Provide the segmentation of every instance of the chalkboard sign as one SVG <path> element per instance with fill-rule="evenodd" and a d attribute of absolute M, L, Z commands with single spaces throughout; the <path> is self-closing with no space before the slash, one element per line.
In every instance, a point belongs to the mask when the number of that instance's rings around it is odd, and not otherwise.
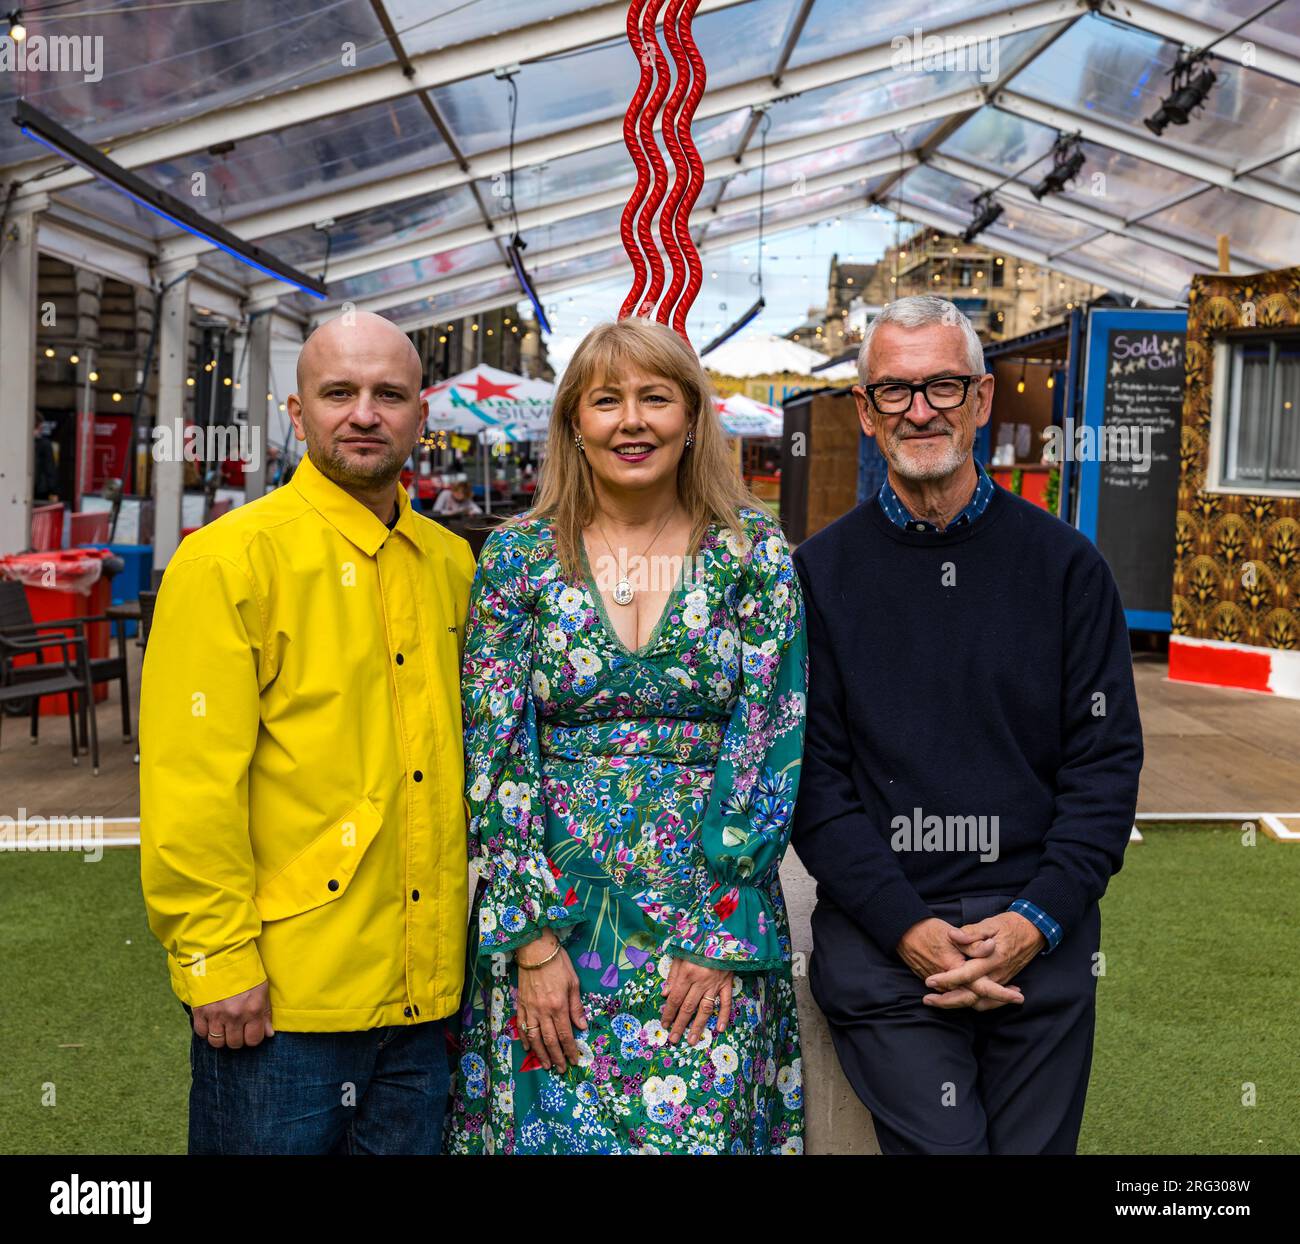
<path fill-rule="evenodd" d="M 1186 314 L 1181 312 L 1096 309 L 1089 317 L 1083 422 L 1077 430 L 1066 427 L 1066 449 L 1079 464 L 1079 527 L 1097 543 L 1114 573 L 1131 628 L 1169 631 L 1185 370 Z"/>

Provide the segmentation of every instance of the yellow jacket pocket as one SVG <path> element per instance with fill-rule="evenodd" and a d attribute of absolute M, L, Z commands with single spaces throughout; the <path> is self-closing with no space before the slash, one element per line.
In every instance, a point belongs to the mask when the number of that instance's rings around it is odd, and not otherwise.
<path fill-rule="evenodd" d="M 368 799 L 363 801 L 312 841 L 282 869 L 259 885 L 254 902 L 263 921 L 274 921 L 297 915 L 338 899 L 345 893 L 367 849 L 381 828 L 382 816 Z"/>

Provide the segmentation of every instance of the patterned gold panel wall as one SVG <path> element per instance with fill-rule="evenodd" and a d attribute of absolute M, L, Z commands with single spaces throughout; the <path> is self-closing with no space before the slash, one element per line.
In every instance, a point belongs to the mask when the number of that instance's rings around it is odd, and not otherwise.
<path fill-rule="evenodd" d="M 1215 337 L 1253 324 L 1261 330 L 1300 325 L 1300 267 L 1249 276 L 1198 275 L 1190 290 L 1187 344 L 1187 384 L 1184 398 L 1172 609 L 1173 634 L 1280 649 L 1300 649 L 1300 500 L 1216 494 L 1203 491 L 1209 457 Z"/>

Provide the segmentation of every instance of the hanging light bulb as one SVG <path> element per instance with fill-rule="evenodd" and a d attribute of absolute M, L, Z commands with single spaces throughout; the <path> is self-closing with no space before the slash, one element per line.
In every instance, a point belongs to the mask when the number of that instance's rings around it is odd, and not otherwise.
<path fill-rule="evenodd" d="M 26 27 L 22 22 L 20 10 L 14 10 L 8 15 L 9 27 L 9 35 L 16 44 L 25 40 L 27 33 Z"/>

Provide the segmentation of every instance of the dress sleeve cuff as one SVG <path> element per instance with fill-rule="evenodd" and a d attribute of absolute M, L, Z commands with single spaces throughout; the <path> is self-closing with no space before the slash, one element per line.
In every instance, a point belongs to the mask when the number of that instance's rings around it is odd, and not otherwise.
<path fill-rule="evenodd" d="M 711 967 L 731 966 L 735 971 L 771 971 L 790 961 L 789 935 L 780 935 L 772 912 L 771 901 L 764 888 L 746 884 L 719 884 L 692 908 L 684 908 L 678 913 L 663 947 L 663 953 Z"/>
<path fill-rule="evenodd" d="M 585 918 L 582 906 L 572 891 L 561 893 L 549 862 L 543 852 L 533 852 L 519 859 L 500 856 L 492 858 L 493 869 L 479 908 L 478 937 L 478 955 L 486 958 L 512 950 L 534 940 L 548 927 L 557 932 L 582 923 Z"/>

